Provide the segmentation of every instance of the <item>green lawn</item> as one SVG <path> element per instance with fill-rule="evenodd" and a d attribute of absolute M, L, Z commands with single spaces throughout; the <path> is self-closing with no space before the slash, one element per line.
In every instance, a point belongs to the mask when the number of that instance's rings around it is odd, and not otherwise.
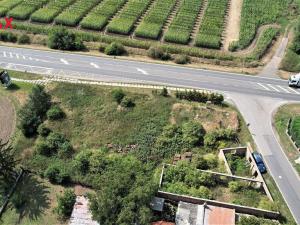
<path fill-rule="evenodd" d="M 274 120 L 274 124 L 281 144 L 287 156 L 298 172 L 300 175 L 300 165 L 295 163 L 295 160 L 299 158 L 300 157 L 300 153 L 295 148 L 286 133 L 287 128 L 289 119 L 294 117 L 296 116 L 300 116 L 300 105 L 298 104 L 291 104 L 289 105 L 285 105 L 279 108 L 279 109 L 275 115 Z"/>

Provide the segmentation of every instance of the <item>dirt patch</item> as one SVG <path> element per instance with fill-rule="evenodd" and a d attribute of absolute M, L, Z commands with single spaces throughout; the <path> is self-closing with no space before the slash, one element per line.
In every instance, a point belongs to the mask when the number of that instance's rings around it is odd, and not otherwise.
<path fill-rule="evenodd" d="M 224 42 L 224 49 L 227 50 L 228 50 L 230 43 L 234 41 L 238 41 L 239 39 L 240 26 L 241 14 L 243 2 L 243 0 L 231 0 L 230 6 L 229 9 L 228 19 L 226 29 L 226 36 Z"/>
<path fill-rule="evenodd" d="M 172 110 L 170 121 L 174 124 L 179 124 L 186 121 L 191 118 L 197 121 L 203 125 L 204 129 L 208 132 L 223 128 L 228 128 L 236 131 L 239 127 L 239 123 L 238 116 L 237 112 L 227 108 L 223 108 L 215 106 L 205 106 L 197 104 L 192 105 L 188 104 L 177 103 L 173 105 Z"/>
<path fill-rule="evenodd" d="M 13 105 L 9 99 L 5 97 L 0 97 L 0 140 L 1 138 L 4 142 L 8 141 L 14 129 L 15 125 L 15 110 Z"/>

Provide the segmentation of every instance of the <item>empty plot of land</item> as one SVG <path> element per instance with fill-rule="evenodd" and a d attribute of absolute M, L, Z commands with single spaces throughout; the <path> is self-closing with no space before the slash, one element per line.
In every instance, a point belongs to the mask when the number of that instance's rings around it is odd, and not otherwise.
<path fill-rule="evenodd" d="M 15 115 L 15 111 L 13 106 L 9 99 L 8 99 L 4 97 L 0 97 L 0 140 L 7 141 L 12 133 L 12 132 L 14 128 Z"/>
<path fill-rule="evenodd" d="M 226 36 L 224 42 L 224 49 L 227 50 L 228 50 L 230 43 L 234 41 L 238 41 L 239 40 L 240 24 L 241 17 L 241 13 L 243 2 L 243 0 L 231 0 L 230 5 L 229 11 L 228 20 L 226 28 L 226 32 L 225 34 Z"/>

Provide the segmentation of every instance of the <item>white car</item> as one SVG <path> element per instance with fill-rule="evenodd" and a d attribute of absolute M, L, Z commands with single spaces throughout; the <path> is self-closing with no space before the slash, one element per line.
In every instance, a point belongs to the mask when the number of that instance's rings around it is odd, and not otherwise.
<path fill-rule="evenodd" d="M 288 85 L 291 87 L 300 87 L 300 74 L 296 74 L 296 75 L 291 76 L 288 81 Z"/>

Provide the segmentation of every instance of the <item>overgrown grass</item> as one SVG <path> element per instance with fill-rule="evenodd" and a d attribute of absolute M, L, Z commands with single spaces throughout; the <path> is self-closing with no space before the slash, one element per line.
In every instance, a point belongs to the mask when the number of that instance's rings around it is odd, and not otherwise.
<path fill-rule="evenodd" d="M 291 105 L 286 105 L 279 108 L 279 109 L 275 115 L 274 120 L 274 124 L 280 140 L 282 146 L 287 156 L 295 168 L 298 172 L 300 175 L 300 165 L 295 163 L 295 160 L 299 158 L 299 152 L 295 148 L 286 133 L 287 128 L 289 119 L 292 118 L 297 115 L 299 116 L 300 114 L 300 105 L 298 104 L 289 104 Z"/>

